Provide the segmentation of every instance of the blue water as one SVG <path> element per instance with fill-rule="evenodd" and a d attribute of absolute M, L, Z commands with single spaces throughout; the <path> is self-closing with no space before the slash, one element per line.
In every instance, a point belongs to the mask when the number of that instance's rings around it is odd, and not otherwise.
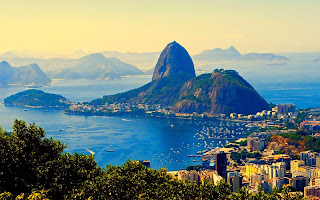
<path fill-rule="evenodd" d="M 127 159 L 150 160 L 153 168 L 165 167 L 171 170 L 178 170 L 189 165 L 199 164 L 198 159 L 187 157 L 204 149 L 205 142 L 213 147 L 225 144 L 226 140 L 211 140 L 206 137 L 202 141 L 197 134 L 202 131 L 217 135 L 218 134 L 210 129 L 215 128 L 235 130 L 234 137 L 244 137 L 246 130 L 241 130 L 244 124 L 238 124 L 214 121 L 210 122 L 194 122 L 187 120 L 152 118 L 139 118 L 99 117 L 66 115 L 61 111 L 46 111 L 39 109 L 29 109 L 25 112 L 23 107 L 13 107 L 0 104 L 0 124 L 4 130 L 11 131 L 12 119 L 20 119 L 30 123 L 35 123 L 46 130 L 47 137 L 52 137 L 60 140 L 67 145 L 66 151 L 90 154 L 89 151 L 94 151 L 96 160 L 101 167 L 105 167 L 107 164 L 122 165 Z M 320 65 L 309 62 L 295 62 L 285 65 L 246 64 L 242 63 L 236 64 L 223 64 L 198 67 L 209 72 L 216 68 L 235 69 L 269 102 L 278 103 L 293 103 L 302 108 L 320 106 L 320 81 L 319 77 L 320 71 Z M 151 76 L 135 76 L 118 80 L 64 80 L 56 81 L 53 86 L 41 89 L 45 91 L 62 95 L 75 102 L 87 101 L 107 95 L 126 91 L 143 85 L 151 80 Z M 8 96 L 24 90 L 20 87 L 0 87 L 0 103 Z M 115 152 L 107 152 L 107 150 L 115 150 Z"/>
<path fill-rule="evenodd" d="M 145 118 L 96 117 L 88 116 L 66 115 L 61 111 L 46 111 L 39 109 L 28 109 L 28 111 L 24 111 L 25 108 L 0 105 L 0 106 L 0 115 L 2 128 L 7 131 L 11 131 L 12 121 L 16 118 L 21 119 L 29 123 L 35 123 L 45 129 L 47 137 L 52 137 L 60 140 L 67 145 L 66 151 L 90 154 L 89 151 L 95 152 L 95 157 L 100 167 L 104 167 L 108 164 L 117 165 L 122 165 L 127 159 L 144 160 L 150 160 L 153 168 L 160 168 L 165 167 L 171 170 L 178 170 L 186 167 L 190 165 L 199 164 L 198 159 L 188 157 L 189 154 L 195 155 L 199 151 L 204 150 L 205 140 L 210 147 L 223 146 L 227 140 L 215 141 L 207 138 L 200 140 L 194 135 L 205 128 L 214 127 L 225 127 L 227 122 L 216 122 L 218 121 L 206 122 L 194 121 L 177 119 Z M 241 124 L 229 123 L 230 130 L 243 127 Z M 234 136 L 237 138 L 243 137 L 245 132 L 235 131 L 240 134 Z M 107 150 L 115 150 L 115 152 L 107 152 Z M 179 151 L 179 155 L 173 152 Z M 59 131 L 64 128 L 66 131 Z"/>

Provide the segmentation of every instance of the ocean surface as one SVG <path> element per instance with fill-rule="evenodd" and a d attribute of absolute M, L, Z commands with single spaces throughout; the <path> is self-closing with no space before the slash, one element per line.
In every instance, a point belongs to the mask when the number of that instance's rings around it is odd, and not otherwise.
<path fill-rule="evenodd" d="M 196 155 L 198 151 L 204 150 L 205 146 L 215 147 L 224 145 L 227 139 L 218 140 L 208 139 L 208 135 L 213 136 L 221 135 L 228 138 L 242 138 L 250 128 L 245 127 L 245 124 L 216 121 L 194 121 L 177 119 L 151 118 L 107 117 L 100 117 L 69 115 L 65 115 L 62 110 L 52 111 L 19 107 L 3 106 L 3 99 L 25 89 L 21 87 L 0 87 L 0 126 L 7 131 L 11 131 L 13 119 L 20 119 L 30 123 L 35 123 L 46 130 L 46 136 L 61 140 L 67 147 L 65 151 L 89 154 L 92 150 L 100 167 L 104 167 L 109 164 L 114 165 L 122 165 L 127 159 L 144 160 L 150 160 L 152 168 L 158 169 L 164 167 L 170 170 L 177 170 L 192 165 L 201 164 L 198 159 L 187 155 Z M 196 68 L 209 72 L 216 68 L 233 69 L 237 70 L 268 102 L 277 103 L 295 103 L 299 108 L 320 107 L 320 64 L 299 60 L 285 65 L 235 63 L 225 63 L 206 65 Z M 151 76 L 134 76 L 116 80 L 56 80 L 52 86 L 41 88 L 43 91 L 62 95 L 75 102 L 87 101 L 107 95 L 126 91 L 143 85 L 151 80 Z M 106 150 L 115 150 L 110 153 Z M 295 57 L 291 53 L 289 56 Z"/>

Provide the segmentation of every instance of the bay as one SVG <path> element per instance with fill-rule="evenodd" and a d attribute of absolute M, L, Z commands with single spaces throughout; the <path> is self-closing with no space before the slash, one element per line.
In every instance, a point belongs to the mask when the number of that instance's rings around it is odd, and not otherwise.
<path fill-rule="evenodd" d="M 65 115 L 62 110 L 54 111 L 47 111 L 40 109 L 6 106 L 0 104 L 0 125 L 4 130 L 11 131 L 13 119 L 20 119 L 29 123 L 33 123 L 44 128 L 48 137 L 52 137 L 60 140 L 67 145 L 66 152 L 75 152 L 89 154 L 92 150 L 99 165 L 104 168 L 107 164 L 122 165 L 127 159 L 144 160 L 150 160 L 152 168 L 158 169 L 164 167 L 170 170 L 178 170 L 191 165 L 200 164 L 199 159 L 187 157 L 203 150 L 206 144 L 212 147 L 225 145 L 226 140 L 209 140 L 206 134 L 240 138 L 249 130 L 242 124 L 214 121 L 195 121 L 175 119 L 156 118 L 100 117 L 69 115 Z M 275 65 L 239 63 L 235 64 L 227 63 L 197 67 L 209 72 L 216 68 L 234 69 L 256 89 L 268 102 L 279 103 L 295 103 L 299 108 L 314 107 L 319 107 L 320 99 L 320 81 L 319 77 L 320 71 L 320 65 L 306 62 L 299 63 L 295 62 L 284 65 Z M 108 95 L 126 91 L 143 85 L 151 80 L 151 76 L 133 76 L 117 80 L 56 80 L 53 86 L 41 88 L 43 91 L 62 95 L 74 102 L 88 101 Z M 0 102 L 6 97 L 24 90 L 24 87 L 0 87 Z M 110 153 L 106 150 L 115 150 Z"/>

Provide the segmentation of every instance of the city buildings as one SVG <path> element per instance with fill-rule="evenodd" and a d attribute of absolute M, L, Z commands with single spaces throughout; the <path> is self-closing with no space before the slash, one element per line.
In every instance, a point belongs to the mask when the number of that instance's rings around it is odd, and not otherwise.
<path fill-rule="evenodd" d="M 316 166 L 320 167 L 320 154 L 315 152 L 309 151 L 304 151 L 300 153 L 300 159 L 304 161 L 306 166 Z"/>
<path fill-rule="evenodd" d="M 211 170 L 204 170 L 197 172 L 199 171 L 193 170 L 188 171 L 186 170 L 181 170 L 179 171 L 168 171 L 167 174 L 172 177 L 170 178 L 175 178 L 182 181 L 189 181 L 193 183 L 200 184 L 202 184 L 205 180 L 214 184 L 218 184 L 223 178 L 219 175 L 218 175 L 217 171 Z"/>
<path fill-rule="evenodd" d="M 309 181 L 308 177 L 304 176 L 300 176 L 299 174 L 299 176 L 295 176 L 291 179 L 291 183 L 292 187 L 298 190 L 303 192 L 305 187 L 307 186 L 309 182 L 308 179 Z"/>
<path fill-rule="evenodd" d="M 280 104 L 276 106 L 276 110 L 273 111 L 280 113 L 278 114 L 286 114 L 292 112 L 292 113 L 295 112 L 296 108 L 297 107 L 293 104 Z"/>
<path fill-rule="evenodd" d="M 238 192 L 239 188 L 243 187 L 242 186 L 242 178 L 239 172 L 229 172 L 227 175 L 227 184 L 228 182 L 231 186 L 231 191 L 236 192 Z"/>
<path fill-rule="evenodd" d="M 259 151 L 264 149 L 265 147 L 265 139 L 257 137 L 248 137 L 247 140 L 247 145 L 248 149 L 250 149 L 252 151 Z"/>
<path fill-rule="evenodd" d="M 307 186 L 305 187 L 304 188 L 304 197 L 309 197 L 309 198 L 313 197 L 317 197 L 320 198 L 320 186 Z"/>
<path fill-rule="evenodd" d="M 311 131 L 320 130 L 320 121 L 311 121 L 307 120 L 302 122 L 301 121 L 300 128 L 303 129 L 309 130 Z"/>
<path fill-rule="evenodd" d="M 225 179 L 227 179 L 227 169 L 226 171 L 227 165 L 227 160 L 226 153 L 225 153 L 222 151 L 218 153 L 215 156 L 215 169 L 218 173 L 221 176 Z"/>

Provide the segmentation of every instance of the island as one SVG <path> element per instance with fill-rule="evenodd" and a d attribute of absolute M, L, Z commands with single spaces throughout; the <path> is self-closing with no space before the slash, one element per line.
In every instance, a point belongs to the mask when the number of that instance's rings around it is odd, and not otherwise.
<path fill-rule="evenodd" d="M 21 106 L 35 108 L 65 108 L 69 106 L 71 102 L 69 102 L 71 101 L 60 95 L 43 92 L 44 91 L 34 89 L 30 89 L 10 96 L 4 99 L 4 105 Z"/>

